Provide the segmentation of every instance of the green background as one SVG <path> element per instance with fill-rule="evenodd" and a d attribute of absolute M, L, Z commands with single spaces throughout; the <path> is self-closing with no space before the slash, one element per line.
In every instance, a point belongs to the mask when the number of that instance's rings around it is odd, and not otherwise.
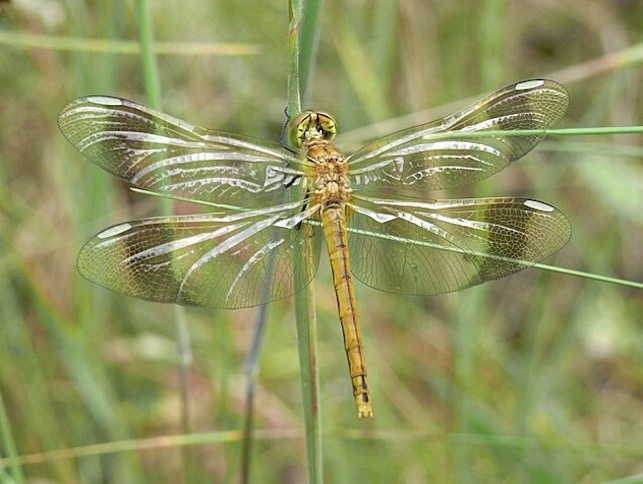
<path fill-rule="evenodd" d="M 75 270 L 75 257 L 84 240 L 110 224 L 158 212 L 158 200 L 131 193 L 124 184 L 90 164 L 65 141 L 56 126 L 57 112 L 81 94 L 110 94 L 147 102 L 139 54 L 110 41 L 138 40 L 140 23 L 134 2 L 14 1 L 3 5 L 0 20 L 0 369 L 2 478 L 76 482 L 238 482 L 245 398 L 243 362 L 251 341 L 257 310 L 187 311 L 194 359 L 186 379 L 193 446 L 182 436 L 180 387 L 173 307 L 114 295 L 85 281 Z M 325 481 L 338 482 L 599 482 L 643 474 L 643 296 L 640 289 L 532 270 L 460 293 L 426 298 L 398 296 L 357 286 L 375 414 L 372 423 L 356 420 L 328 266 L 324 261 L 316 279 Z M 322 1 L 319 46 L 307 107 L 334 113 L 340 127 L 338 145 L 349 153 L 371 138 L 449 114 L 488 92 L 520 79 L 550 77 L 567 85 L 572 104 L 560 127 L 628 126 L 642 124 L 643 5 L 636 1 L 593 2 L 507 1 Z M 156 37 L 165 48 L 183 51 L 158 56 L 163 110 L 196 124 L 265 139 L 278 140 L 286 103 L 288 10 L 286 0 L 151 2 Z M 575 230 L 571 243 L 547 263 L 631 281 L 643 281 L 643 176 L 641 136 L 606 133 L 600 135 L 551 137 L 522 161 L 468 190 L 470 195 L 528 196 L 552 203 L 568 215 Z M 254 482 L 303 482 L 307 478 L 293 306 L 290 299 L 272 304 L 258 378 L 251 476 Z M 24 457 L 20 462 L 6 458 L 14 452 Z"/>

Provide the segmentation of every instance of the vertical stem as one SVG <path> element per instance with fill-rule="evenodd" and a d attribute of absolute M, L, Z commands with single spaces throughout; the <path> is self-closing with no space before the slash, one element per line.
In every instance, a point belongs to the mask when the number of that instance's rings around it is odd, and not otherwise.
<path fill-rule="evenodd" d="M 502 80 L 503 68 L 503 49 L 505 44 L 503 23 L 507 17 L 507 0 L 487 0 L 481 4 L 481 17 L 480 26 L 482 30 L 478 38 L 480 39 L 480 54 L 481 84 L 482 90 L 490 90 Z"/>
<path fill-rule="evenodd" d="M 321 433 L 321 413 L 319 401 L 319 380 L 317 362 L 316 329 L 316 319 L 313 286 L 309 285 L 306 290 L 298 293 L 295 297 L 295 311 L 297 327 L 301 386 L 304 416 L 308 469 L 308 481 L 314 484 L 323 482 Z M 301 78 L 302 68 L 301 45 L 309 46 L 304 55 L 311 56 L 314 49 L 314 34 L 310 27 L 317 24 L 315 20 L 317 11 L 304 24 L 303 20 L 307 12 L 307 8 L 318 2 L 299 0 L 289 0 L 290 21 L 288 39 L 288 101 L 287 114 L 290 119 L 301 111 L 301 86 L 307 86 L 307 81 Z M 301 261 L 295 261 L 299 264 L 312 264 L 312 252 L 307 249 L 307 256 Z M 295 274 L 305 274 L 309 272 L 300 267 L 295 269 Z M 307 58 L 306 65 L 310 67 L 313 62 Z M 303 72 L 307 79 L 310 68 Z M 300 230 L 306 230 L 305 224 Z"/>
<path fill-rule="evenodd" d="M 300 85 L 299 64 L 299 37 L 300 21 L 303 14 L 303 8 L 300 0 L 289 0 L 289 9 L 290 19 L 288 35 L 288 55 L 287 98 L 287 113 L 290 120 L 301 111 Z"/>
<path fill-rule="evenodd" d="M 154 37 L 153 22 L 149 0 L 137 0 L 136 6 L 139 28 L 139 39 L 141 46 L 141 57 L 143 81 L 147 102 L 152 107 L 160 110 L 162 102 L 160 80 L 157 60 L 154 47 Z M 190 433 L 189 397 L 187 384 L 189 367 L 192 361 L 192 355 L 188 328 L 185 313 L 185 309 L 179 306 L 175 306 L 174 314 L 180 388 L 181 414 L 180 418 L 181 432 L 185 434 Z M 188 451 L 186 447 L 181 447 L 181 454 L 184 477 L 186 481 L 191 469 Z M 170 200 L 161 200 L 160 205 L 161 213 L 169 216 L 172 212 L 172 205 Z"/>
<path fill-rule="evenodd" d="M 6 474 L 3 468 L 4 466 L 0 463 L 0 479 L 4 482 L 13 482 L 17 484 L 25 482 L 24 475 L 21 467 L 19 463 L 17 448 L 11 432 L 11 428 L 2 396 L 0 391 L 0 442 L 9 459 L 9 467 L 11 471 L 11 478 Z"/>
<path fill-rule="evenodd" d="M 483 286 L 458 295 L 458 305 L 452 320 L 454 352 L 453 350 L 455 384 L 453 401 L 454 427 L 456 433 L 467 434 L 476 431 L 472 428 L 473 416 L 472 396 L 476 394 L 478 381 L 476 372 L 477 368 L 476 355 L 476 343 L 480 338 L 478 333 L 483 328 L 478 323 L 483 312 L 483 305 L 488 289 Z M 456 482 L 471 482 L 475 480 L 471 467 L 473 459 L 472 449 L 467 446 L 456 446 L 453 453 L 455 464 Z"/>
<path fill-rule="evenodd" d="M 297 324 L 298 344 L 300 367 L 300 376 L 305 429 L 309 482 L 314 484 L 323 482 L 321 427 L 321 410 L 319 400 L 319 374 L 317 362 L 316 317 L 314 291 L 311 283 L 304 291 L 300 291 L 295 297 L 295 315 Z M 302 264 L 309 264 L 308 258 Z"/>
<path fill-rule="evenodd" d="M 267 310 L 267 305 L 260 306 L 256 319 L 255 325 L 255 331 L 250 349 L 244 365 L 244 372 L 246 375 L 246 398 L 245 419 L 243 431 L 243 438 L 242 451 L 240 466 L 240 480 L 241 484 L 246 484 L 250 482 L 250 474 L 253 436 L 255 383 L 257 378 L 258 364 L 261 347 L 266 326 Z M 274 257 L 270 257 L 268 274 L 273 271 Z M 264 292 L 268 290 L 268 285 L 270 281 L 266 280 L 263 285 Z"/>
<path fill-rule="evenodd" d="M 316 57 L 319 34 L 320 0 L 305 0 L 303 7 L 303 12 L 300 24 L 299 49 L 299 89 L 302 94 L 303 104 L 307 105 L 309 92 L 314 69 L 314 60 Z"/>
<path fill-rule="evenodd" d="M 157 61 L 154 49 L 154 40 L 153 23 L 149 4 L 148 0 L 137 0 L 136 5 L 139 29 L 139 39 L 141 46 L 141 52 L 142 72 L 145 91 L 147 102 L 150 106 L 156 109 L 161 109 L 161 92 Z"/>

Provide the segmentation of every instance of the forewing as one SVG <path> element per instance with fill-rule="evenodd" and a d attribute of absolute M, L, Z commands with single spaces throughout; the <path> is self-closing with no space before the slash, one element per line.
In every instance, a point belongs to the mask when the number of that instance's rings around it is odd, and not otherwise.
<path fill-rule="evenodd" d="M 304 190 L 301 186 L 304 180 L 302 166 L 308 162 L 299 159 L 277 144 L 261 143 L 196 126 L 128 100 L 103 96 L 91 96 L 76 100 L 65 107 L 58 117 L 60 129 L 70 142 L 94 163 L 135 186 L 152 191 L 222 205 L 230 205 L 248 208 L 261 208 L 273 203 L 283 203 L 299 199 Z"/>
<path fill-rule="evenodd" d="M 568 94 L 563 86 L 552 80 L 530 80 L 507 86 L 468 108 L 444 119 L 405 130 L 377 140 L 352 155 L 349 159 L 351 168 L 350 172 L 352 187 L 365 193 L 379 194 L 396 192 L 421 193 L 427 190 L 442 189 L 473 183 L 492 175 L 523 156 L 532 149 L 545 137 L 541 133 L 527 136 L 495 135 L 489 137 L 436 139 L 437 135 L 446 132 L 476 132 L 506 130 L 541 130 L 550 128 L 558 123 L 565 112 L 569 103 Z"/>
<path fill-rule="evenodd" d="M 81 274 L 93 282 L 123 294 L 153 301 L 229 309 L 254 306 L 290 296 L 307 286 L 317 270 L 320 250 L 320 239 L 315 225 L 300 222 L 302 213 L 299 208 L 275 209 L 268 211 L 258 211 L 229 215 L 208 214 L 145 219 L 121 224 L 105 230 L 86 243 L 79 254 L 78 267 Z M 310 264 L 304 263 L 307 256 Z"/>
<path fill-rule="evenodd" d="M 554 207 L 539 201 L 519 198 L 483 198 L 435 201 L 431 203 L 417 203 L 375 199 L 356 199 L 349 225 L 348 243 L 351 256 L 352 269 L 357 279 L 376 289 L 404 294 L 431 295 L 456 291 L 515 273 L 556 252 L 566 244 L 571 235 L 571 226 L 565 215 Z"/>

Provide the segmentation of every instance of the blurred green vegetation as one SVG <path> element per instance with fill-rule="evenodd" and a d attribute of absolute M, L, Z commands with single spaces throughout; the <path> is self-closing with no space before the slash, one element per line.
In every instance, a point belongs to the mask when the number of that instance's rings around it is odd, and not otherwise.
<path fill-rule="evenodd" d="M 75 255 L 84 240 L 109 224 L 154 213 L 158 202 L 138 195 L 85 160 L 59 134 L 55 117 L 64 104 L 81 95 L 101 93 L 145 101 L 139 56 L 120 53 L 111 41 L 138 40 L 138 24 L 133 1 L 14 0 L 1 6 L 0 29 L 0 457 L 4 458 L 0 479 L 60 482 L 200 482 L 237 482 L 244 403 L 243 361 L 252 335 L 255 310 L 187 312 L 195 359 L 188 376 L 190 426 L 201 442 L 187 447 L 187 468 L 182 470 L 179 384 L 172 307 L 114 295 L 83 280 L 75 270 Z M 376 416 L 373 422 L 356 421 L 328 267 L 323 265 L 316 280 L 326 480 L 332 482 L 595 482 L 643 474 L 643 295 L 638 290 L 533 270 L 456 294 L 425 298 L 390 295 L 357 286 Z M 339 144 L 350 151 L 369 138 L 450 113 L 469 99 L 523 78 L 550 77 L 567 84 L 573 102 L 562 127 L 638 125 L 643 111 L 643 5 L 636 1 L 605 2 L 528 0 L 502 1 L 353 0 L 324 2 L 320 42 L 308 106 L 334 113 L 340 125 Z M 163 110 L 196 124 L 277 141 L 286 102 L 286 40 L 288 17 L 286 0 L 155 2 L 152 6 L 156 39 L 186 53 L 159 56 Z M 549 139 L 522 161 L 475 187 L 475 195 L 524 195 L 552 203 L 567 213 L 575 229 L 573 241 L 549 263 L 635 281 L 643 281 L 643 175 L 641 135 L 607 135 Z M 256 437 L 251 474 L 254 482 L 304 482 L 306 474 L 292 302 L 272 303 L 256 398 Z M 101 40 L 96 51 L 82 50 L 96 45 L 83 39 L 64 49 L 58 41 L 71 38 Z M 222 49 L 207 55 L 189 41 Z M 16 453 L 24 457 L 20 466 L 8 457 Z"/>

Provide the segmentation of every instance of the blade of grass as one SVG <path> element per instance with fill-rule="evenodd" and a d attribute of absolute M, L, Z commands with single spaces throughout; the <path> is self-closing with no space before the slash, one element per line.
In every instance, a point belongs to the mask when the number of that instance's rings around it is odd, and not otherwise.
<path fill-rule="evenodd" d="M 74 286 L 74 305 L 79 310 L 75 320 L 65 318 L 47 294 L 38 290 L 38 280 L 30 281 L 35 297 L 31 304 L 36 310 L 56 356 L 55 360 L 40 360 L 42 365 L 61 365 L 75 388 L 83 404 L 83 415 L 76 420 L 66 419 L 58 420 L 61 414 L 49 416 L 52 423 L 44 423 L 60 434 L 63 445 L 69 445 L 69 437 L 76 435 L 91 435 L 100 440 L 116 440 L 126 438 L 131 434 L 125 408 L 120 405 L 117 388 L 112 379 L 109 364 L 97 348 L 102 348 L 111 309 L 111 296 L 92 290 L 85 282 Z M 108 213 L 112 197 L 109 178 L 97 170 L 90 169 L 86 176 L 75 178 L 87 165 L 79 164 L 77 173 L 61 156 L 55 165 L 56 179 L 65 188 L 67 212 L 76 233 L 85 238 L 88 222 Z M 68 83 L 81 92 L 108 92 L 114 89 L 115 75 L 119 68 L 117 59 L 109 54 L 96 67 L 91 57 L 85 54 L 73 53 L 71 62 L 74 81 Z M 141 474 L 140 464 L 133 456 L 109 462 L 108 469 L 99 458 L 86 459 L 76 471 L 85 476 L 106 472 L 114 476 L 128 476 L 135 481 Z M 109 36 L 114 35 L 121 17 L 117 4 L 101 3 L 93 13 L 98 20 L 97 29 Z M 75 33 L 84 33 L 91 28 L 93 15 L 81 4 L 69 8 L 70 22 Z M 30 400 L 51 408 L 50 397 Z M 51 370 L 44 369 L 43 381 L 51 381 Z M 26 274 L 34 271 L 25 263 Z M 74 246 L 80 246 L 81 240 L 74 240 Z"/>
<path fill-rule="evenodd" d="M 287 106 L 287 114 L 289 120 L 301 112 L 301 96 L 299 65 L 299 32 L 301 20 L 303 13 L 303 7 L 302 3 L 296 0 L 289 0 L 289 11 L 290 19 L 287 43 L 288 49 Z"/>
<path fill-rule="evenodd" d="M 144 88 L 148 104 L 157 109 L 161 109 L 161 87 L 157 60 L 154 48 L 154 36 L 153 23 L 149 0 L 136 0 L 137 19 L 139 30 L 139 39 L 141 46 L 141 57 Z M 192 362 L 192 356 L 190 340 L 185 311 L 182 306 L 174 305 L 174 316 L 180 388 L 180 411 L 181 433 L 186 434 L 191 433 L 189 406 L 188 375 L 190 366 Z M 188 482 L 194 468 L 190 452 L 183 446 L 181 452 L 181 464 L 184 481 Z M 169 215 L 173 213 L 171 201 L 166 199 L 160 199 L 160 207 L 162 215 Z"/>
<path fill-rule="evenodd" d="M 371 40 L 368 49 L 369 56 L 373 65 L 373 69 L 381 84 L 385 93 L 390 92 L 397 74 L 396 63 L 396 54 L 395 49 L 397 45 L 396 39 L 398 34 L 398 9 L 400 8 L 397 2 L 391 2 L 388 0 L 377 0 L 373 9 L 373 19 L 371 29 Z"/>
<path fill-rule="evenodd" d="M 24 476 L 22 472 L 22 469 L 17 459 L 18 454 L 16 445 L 11 431 L 11 427 L 6 410 L 3 397 L 0 390 L 0 441 L 2 444 L 2 448 L 6 451 L 12 476 L 11 478 L 5 474 L 4 466 L 0 463 L 0 472 L 4 473 L 0 475 L 0 479 L 3 483 L 6 479 L 12 479 L 8 482 L 13 482 L 20 483 L 24 482 Z"/>
<path fill-rule="evenodd" d="M 126 41 L 96 38 L 51 36 L 0 30 L 0 45 L 6 45 L 12 47 L 30 49 L 41 48 L 52 50 L 82 52 L 104 54 L 141 55 L 141 43 L 134 41 Z M 169 56 L 226 56 L 259 55 L 261 51 L 260 47 L 254 44 L 228 43 L 160 41 L 162 42 L 154 42 L 153 48 L 156 55 Z"/>
<path fill-rule="evenodd" d="M 486 90 L 491 90 L 496 86 L 501 84 L 502 78 L 503 70 L 504 49 L 506 42 L 504 38 L 504 29 L 502 23 L 506 16 L 507 0 L 486 0 L 482 6 L 482 17 L 480 23 L 481 30 L 480 39 L 481 40 L 480 53 L 481 87 Z"/>
<path fill-rule="evenodd" d="M 243 432 L 243 441 L 240 466 L 241 470 L 240 483 L 245 484 L 250 483 L 250 475 L 252 451 L 252 444 L 254 437 L 254 406 L 255 386 L 258 370 L 259 356 L 266 327 L 267 305 L 261 305 L 255 321 L 255 330 L 249 352 L 244 365 L 244 372 L 246 375 L 246 399 L 245 418 Z M 272 256 L 268 262 L 270 267 L 267 272 L 271 273 L 273 269 L 274 258 Z M 266 292 L 268 288 L 268 281 L 265 281 L 262 287 L 262 291 Z"/>
<path fill-rule="evenodd" d="M 385 95 L 383 80 L 379 77 L 373 66 L 369 61 L 366 50 L 360 40 L 354 32 L 350 25 L 343 24 L 338 36 L 334 38 L 334 46 L 341 61 L 344 66 L 352 88 L 360 102 L 362 108 L 371 121 L 383 119 L 390 117 L 390 113 Z"/>
<path fill-rule="evenodd" d="M 299 49 L 299 74 L 298 84 L 305 106 L 308 102 L 308 95 L 314 71 L 314 60 L 316 56 L 319 36 L 319 30 L 320 4 L 319 0 L 307 0 L 303 5 L 304 10 L 301 18 L 300 33 L 298 41 Z"/>
<path fill-rule="evenodd" d="M 308 481 L 313 484 L 323 482 L 321 431 L 321 414 L 319 402 L 319 380 L 317 362 L 316 331 L 316 320 L 314 295 L 311 283 L 305 291 L 300 291 L 295 297 L 295 313 L 297 329 L 301 387 L 304 416 L 308 467 Z M 302 79 L 301 69 L 302 64 L 300 47 L 313 45 L 316 36 L 311 27 L 318 25 L 317 16 L 320 11 L 316 8 L 308 11 L 307 6 L 313 3 L 300 0 L 289 0 L 289 9 L 290 21 L 288 37 L 288 103 L 287 112 L 290 120 L 293 116 L 301 111 L 301 98 L 300 87 L 308 85 L 308 79 Z M 310 264 L 311 258 L 307 256 L 303 261 L 294 261 L 297 265 Z M 310 46 L 304 55 L 310 56 L 316 50 Z M 295 274 L 304 274 L 309 272 L 295 269 Z M 311 66 L 313 60 L 307 59 L 304 65 Z M 305 23 L 302 19 L 309 16 Z M 308 75 L 309 71 L 302 74 Z"/>
<path fill-rule="evenodd" d="M 154 40 L 153 23 L 149 3 L 147 0 L 137 0 L 136 5 L 137 15 L 137 19 L 139 30 L 139 38 L 141 49 L 141 55 L 143 84 L 147 101 L 154 109 L 161 109 L 161 89 L 157 62 L 154 50 Z"/>
<path fill-rule="evenodd" d="M 480 287 L 462 294 L 460 301 L 454 311 L 450 325 L 453 329 L 454 387 L 453 406 L 455 432 L 464 434 L 475 433 L 474 423 L 476 418 L 475 397 L 479 392 L 480 383 L 477 379 L 477 369 L 478 365 L 476 352 L 479 333 L 484 329 L 479 324 L 486 310 L 485 303 L 487 299 L 489 290 L 487 286 Z M 473 460 L 471 449 L 465 446 L 454 446 L 454 459 L 457 482 L 471 482 L 475 480 L 475 475 L 470 465 Z"/>

